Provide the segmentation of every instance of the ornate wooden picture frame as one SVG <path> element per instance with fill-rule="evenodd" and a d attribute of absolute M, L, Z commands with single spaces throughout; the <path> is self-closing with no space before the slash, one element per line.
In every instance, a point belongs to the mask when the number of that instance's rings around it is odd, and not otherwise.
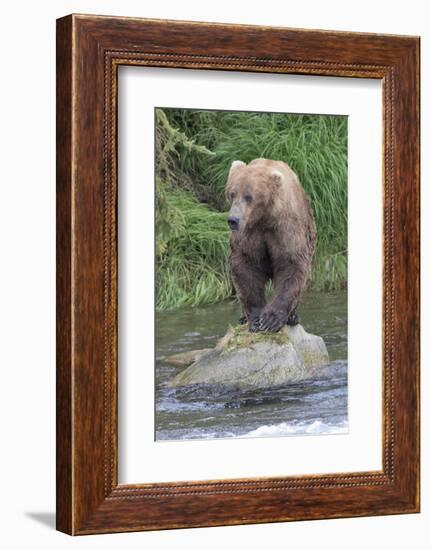
<path fill-rule="evenodd" d="M 82 534 L 405 513 L 419 512 L 419 38 L 415 37 L 124 18 L 72 15 L 57 20 L 57 529 L 69 534 Z M 183 68 L 381 79 L 383 87 L 383 227 L 383 412 L 382 471 L 251 479 L 196 481 L 127 485 L 118 483 L 117 390 L 117 70 L 120 65 Z"/>

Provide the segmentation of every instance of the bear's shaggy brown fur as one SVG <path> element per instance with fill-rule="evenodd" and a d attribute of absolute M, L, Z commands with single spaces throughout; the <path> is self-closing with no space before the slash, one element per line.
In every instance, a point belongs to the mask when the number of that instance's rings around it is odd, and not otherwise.
<path fill-rule="evenodd" d="M 226 187 L 226 196 L 231 206 L 228 221 L 231 230 L 230 245 L 230 265 L 235 288 L 251 331 L 279 331 L 284 325 L 297 323 L 296 308 L 309 277 L 316 238 L 316 228 L 310 203 L 296 175 L 286 163 L 261 158 L 254 160 L 247 165 L 241 161 L 234 161 L 230 170 Z M 265 283 L 271 279 L 275 290 L 272 298 L 267 304 L 265 294 Z"/>

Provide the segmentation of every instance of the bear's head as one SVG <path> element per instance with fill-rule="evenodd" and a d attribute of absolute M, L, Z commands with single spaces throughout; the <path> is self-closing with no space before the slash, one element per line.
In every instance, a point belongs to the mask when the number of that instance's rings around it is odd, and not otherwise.
<path fill-rule="evenodd" d="M 272 206 L 275 194 L 282 180 L 282 174 L 277 170 L 268 170 L 267 166 L 255 161 L 247 165 L 243 161 L 236 160 L 232 164 L 230 169 L 225 192 L 226 198 L 231 206 L 228 217 L 228 225 L 232 231 L 245 231 L 257 226 L 264 227 L 273 223 L 272 216 L 273 211 Z"/>

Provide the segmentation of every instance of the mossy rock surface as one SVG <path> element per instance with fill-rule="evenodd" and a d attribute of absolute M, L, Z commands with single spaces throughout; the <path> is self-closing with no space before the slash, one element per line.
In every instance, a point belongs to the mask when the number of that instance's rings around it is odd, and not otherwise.
<path fill-rule="evenodd" d="M 309 334 L 299 324 L 294 327 L 284 327 L 279 333 L 250 333 L 246 326 L 230 327 L 225 336 L 221 338 L 214 349 L 202 355 L 188 367 L 173 378 L 169 383 L 170 387 L 174 387 L 196 384 L 214 384 L 249 389 L 267 388 L 284 384 L 297 382 L 318 375 L 321 367 L 330 363 L 325 343 L 321 337 Z"/>

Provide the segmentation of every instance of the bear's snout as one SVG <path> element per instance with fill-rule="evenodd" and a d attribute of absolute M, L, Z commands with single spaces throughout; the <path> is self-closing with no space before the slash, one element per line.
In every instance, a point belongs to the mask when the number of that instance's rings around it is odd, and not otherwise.
<path fill-rule="evenodd" d="M 232 230 L 237 230 L 239 227 L 239 218 L 234 216 L 229 216 L 228 221 L 229 228 Z"/>

